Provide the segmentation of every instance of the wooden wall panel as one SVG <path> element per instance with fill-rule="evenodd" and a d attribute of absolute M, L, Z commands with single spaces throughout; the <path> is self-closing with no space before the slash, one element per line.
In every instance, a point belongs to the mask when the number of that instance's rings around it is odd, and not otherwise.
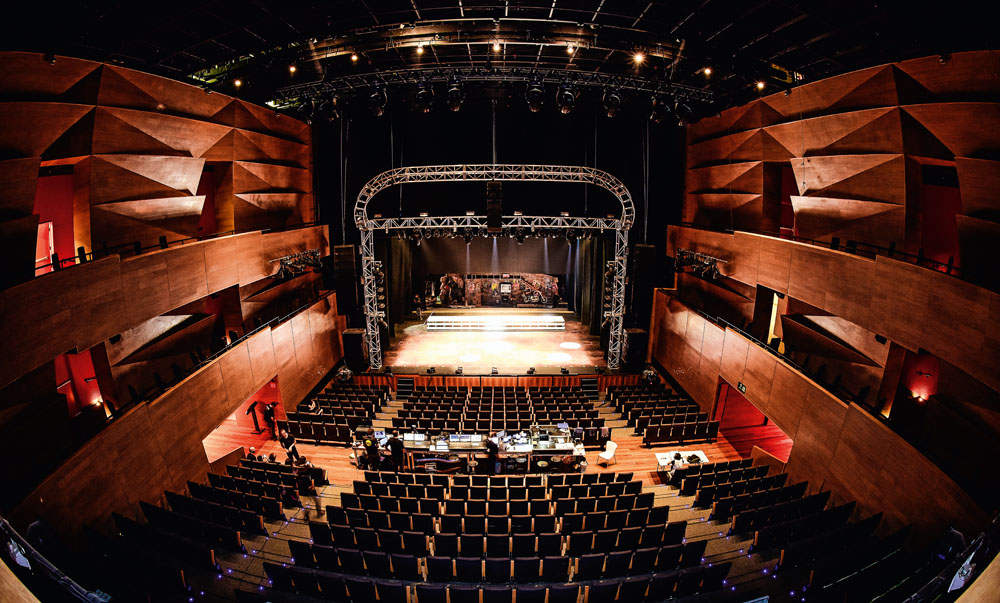
<path fill-rule="evenodd" d="M 995 134 L 1000 128 L 1000 103 L 938 103 L 904 106 L 903 111 L 918 122 L 946 146 L 954 156 L 971 157 L 995 157 L 1000 148 L 1000 141 Z"/>
<path fill-rule="evenodd" d="M 724 333 L 722 370 L 711 370 L 712 362 L 698 365 L 701 369 L 670 373 L 688 392 L 706 382 L 714 382 L 721 376 L 729 381 L 739 375 L 747 385 L 746 397 L 795 441 L 786 468 L 792 481 L 809 481 L 809 491 L 832 490 L 834 502 L 856 500 L 862 515 L 885 511 L 887 529 L 913 523 L 919 541 L 924 543 L 939 536 L 942 529 L 951 524 L 974 534 L 986 524 L 985 514 L 955 482 L 904 440 L 859 408 L 847 406 L 817 384 L 738 333 L 727 329 Z M 689 320 L 679 320 L 677 316 L 696 315 L 662 290 L 657 290 L 654 305 L 659 309 L 656 329 L 663 328 L 672 333 L 677 342 L 686 336 Z M 658 346 L 656 359 L 665 368 L 687 363 L 679 358 L 692 348 L 682 345 Z M 764 384 L 773 370 L 769 388 Z"/>
<path fill-rule="evenodd" d="M 778 121 L 779 115 L 772 109 L 759 101 L 752 101 L 745 105 L 728 109 L 715 116 L 703 119 L 687 127 L 687 138 L 689 144 L 698 142 L 729 133 L 755 129 Z"/>
<path fill-rule="evenodd" d="M 874 260 L 807 244 L 747 233 L 726 234 L 672 226 L 668 230 L 668 255 L 680 247 L 699 251 L 729 260 L 724 270 L 728 276 L 751 286 L 762 284 L 773 286 L 787 278 L 789 295 L 881 335 L 913 351 L 924 349 L 942 358 L 1000 392 L 1000 356 L 994 353 L 1000 341 L 989 329 L 990 308 L 997 302 L 998 295 L 952 276 L 882 256 Z M 789 258 L 787 269 L 781 260 L 787 252 Z M 760 253 L 761 245 L 768 248 L 767 254 Z"/>
<path fill-rule="evenodd" d="M 787 96 L 783 93 L 767 96 L 761 101 L 779 114 L 783 120 L 798 120 L 803 118 L 834 111 L 842 112 L 879 107 L 893 106 L 897 104 L 896 84 L 892 67 L 885 65 L 860 70 L 839 76 L 805 84 L 793 88 Z"/>
<path fill-rule="evenodd" d="M 905 162 L 902 154 L 865 154 L 794 158 L 790 162 L 794 172 L 800 195 L 835 197 L 900 204 L 905 204 L 906 198 Z"/>
<path fill-rule="evenodd" d="M 263 277 L 261 256 L 266 252 L 277 257 L 309 248 L 319 248 L 328 256 L 326 226 L 265 235 L 258 233 L 212 239 L 149 253 L 123 260 L 114 256 L 51 273 L 0 292 L 0 333 L 19 353 L 0 366 L 0 387 L 69 349 L 87 349 L 146 320 L 224 288 L 251 283 Z M 205 259 L 231 252 L 234 243 L 243 253 L 232 254 L 236 265 L 213 275 L 211 289 Z"/>
<path fill-rule="evenodd" d="M 896 69 L 915 84 L 907 89 L 907 93 L 902 95 L 901 102 L 906 103 L 927 102 L 931 100 L 952 100 L 995 99 L 1000 92 L 1000 81 L 995 77 L 988 76 L 997 73 L 1000 68 L 1000 57 L 995 51 L 977 52 L 950 53 L 946 62 L 942 63 L 938 55 L 913 59 L 895 64 Z"/>
<path fill-rule="evenodd" d="M 143 111 L 190 117 L 217 123 L 222 123 L 214 116 L 233 102 L 232 98 L 222 94 L 206 94 L 201 88 L 170 79 L 113 65 L 104 65 L 100 85 L 98 104 L 110 107 L 118 107 Z"/>
<path fill-rule="evenodd" d="M 37 180 L 41 157 L 30 157 L 29 158 L 0 161 L 0 220 L 12 217 L 23 217 L 33 213 Z"/>
<path fill-rule="evenodd" d="M 73 94 L 72 90 L 80 88 L 79 83 L 100 68 L 100 64 L 84 60 L 60 56 L 51 64 L 43 55 L 35 53 L 0 51 L 0 98 L 30 101 L 62 100 L 66 102 L 93 103 L 96 95 L 96 86 L 90 95 Z"/>
<path fill-rule="evenodd" d="M 717 165 L 687 171 L 686 187 L 688 192 L 712 192 L 761 193 L 763 186 L 763 165 L 761 161 Z"/>
<path fill-rule="evenodd" d="M 273 339 L 268 332 L 262 331 L 247 340 L 247 345 L 253 381 L 255 383 L 269 380 L 277 374 L 277 366 L 273 346 Z"/>
<path fill-rule="evenodd" d="M 997 188 L 997 184 L 1000 180 L 1000 161 L 956 156 L 955 160 L 958 176 L 964 215 L 975 218 L 1000 222 L 1000 192 Z"/>
<path fill-rule="evenodd" d="M 899 108 L 884 107 L 802 119 L 794 122 L 766 127 L 764 131 L 786 150 L 786 157 L 802 157 L 816 155 L 842 155 L 876 153 L 893 153 L 902 148 L 903 143 Z M 749 160 L 757 159 L 750 156 Z"/>
<path fill-rule="evenodd" d="M 200 158 L 232 130 L 228 127 L 199 120 L 153 112 L 111 107 L 101 107 L 97 109 L 92 152 L 96 154 L 130 154 L 177 155 Z"/>
<path fill-rule="evenodd" d="M 78 536 L 82 524 L 110 528 L 110 513 L 114 511 L 133 517 L 139 517 L 138 501 L 160 502 L 163 489 L 182 490 L 187 480 L 202 480 L 210 467 L 201 441 L 249 396 L 275 375 L 251 376 L 248 347 L 246 341 L 186 378 L 157 400 L 138 407 L 114 421 L 73 455 L 14 510 L 10 518 L 21 529 L 40 516 L 54 526 L 60 534 L 72 540 Z M 319 381 L 314 372 L 294 379 L 294 387 L 286 388 L 282 379 L 282 393 L 289 405 L 297 403 Z M 335 305 L 321 299 L 316 305 L 324 319 L 310 322 L 318 328 L 307 335 L 317 339 L 330 339 L 331 333 L 325 328 L 334 324 Z M 332 368 L 340 357 L 316 355 L 308 359 L 310 366 Z M 290 323 L 263 331 L 261 336 L 268 337 L 284 329 L 290 333 Z M 322 343 L 311 348 L 322 350 Z"/>
<path fill-rule="evenodd" d="M 39 103 L 19 102 L 4 102 L 0 114 L 0 157 L 11 158 L 42 156 L 49 147 L 62 135 L 85 116 L 93 110 L 92 106 L 50 102 Z"/>
<path fill-rule="evenodd" d="M 853 240 L 887 247 L 894 242 L 901 247 L 905 240 L 905 206 L 892 203 L 823 197 L 805 197 L 792 195 L 791 199 L 795 220 L 795 229 L 798 236 L 815 240 L 829 240 L 833 237 L 839 237 L 842 241 Z"/>

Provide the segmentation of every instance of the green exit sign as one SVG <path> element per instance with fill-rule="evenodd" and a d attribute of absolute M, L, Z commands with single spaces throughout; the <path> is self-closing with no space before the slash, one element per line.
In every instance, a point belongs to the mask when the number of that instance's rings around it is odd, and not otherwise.
<path fill-rule="evenodd" d="M 737 389 L 743 394 L 745 394 L 747 389 L 745 385 L 741 382 L 738 382 L 738 384 Z"/>

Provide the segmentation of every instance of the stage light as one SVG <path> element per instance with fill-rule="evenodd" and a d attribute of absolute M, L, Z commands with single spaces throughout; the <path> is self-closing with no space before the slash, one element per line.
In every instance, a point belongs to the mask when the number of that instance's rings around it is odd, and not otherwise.
<path fill-rule="evenodd" d="M 311 99 L 301 104 L 296 108 L 296 112 L 299 118 L 306 122 L 308 124 L 310 124 L 315 113 L 316 108 L 314 99 Z"/>
<path fill-rule="evenodd" d="M 428 217 L 430 213 L 426 212 L 419 212 L 418 216 L 419 215 L 421 217 Z"/>
<path fill-rule="evenodd" d="M 419 56 L 420 55 L 424 53 L 424 48 L 423 44 L 418 44 L 416 47 L 416 52 Z"/>
<path fill-rule="evenodd" d="M 433 366 L 426 369 L 426 373 L 430 374 L 434 374 L 436 371 L 435 366 L 434 368 Z"/>
<path fill-rule="evenodd" d="M 502 47 L 500 42 L 499 41 L 495 41 L 492 46 L 492 48 L 493 52 L 498 53 L 501 51 Z"/>
<path fill-rule="evenodd" d="M 492 367 L 491 373 L 492 375 L 496 375 L 498 374 L 498 370 L 497 367 Z"/>
<path fill-rule="evenodd" d="M 707 77 L 707 76 L 711 76 L 712 72 L 712 68 L 707 66 L 702 69 L 702 73 Z"/>
<path fill-rule="evenodd" d="M 385 106 L 387 103 L 387 95 L 385 91 L 382 87 L 376 86 L 372 90 L 368 98 L 369 109 L 373 116 L 378 117 L 383 115 Z"/>
<path fill-rule="evenodd" d="M 645 60 L 645 54 L 641 52 L 635 52 L 632 57 L 633 61 L 638 65 L 643 63 Z"/>
<path fill-rule="evenodd" d="M 528 374 L 530 375 L 535 374 L 536 370 L 534 366 L 528 368 L 527 373 Z"/>
<path fill-rule="evenodd" d="M 566 47 L 566 52 L 571 55 L 575 53 L 576 49 L 576 47 L 569 43 Z"/>
<path fill-rule="evenodd" d="M 565 374 L 569 374 L 569 370 L 568 369 L 564 367 L 560 367 L 560 372 L 565 375 Z"/>
<path fill-rule="evenodd" d="M 352 53 L 350 58 L 352 62 L 357 62 L 359 58 L 359 57 L 356 53 Z"/>
<path fill-rule="evenodd" d="M 694 111 L 686 104 L 682 102 L 677 102 L 674 108 L 675 113 L 678 119 L 678 125 L 683 126 L 689 125 L 695 121 Z"/>
<path fill-rule="evenodd" d="M 243 83 L 241 79 L 237 79 L 233 80 L 233 86 L 238 89 L 241 88 L 241 87 Z"/>
<path fill-rule="evenodd" d="M 670 108 L 662 97 L 654 97 L 652 103 L 652 107 L 650 115 L 650 120 L 657 124 L 662 122 L 669 116 L 671 112 Z"/>
<path fill-rule="evenodd" d="M 762 81 L 757 81 L 755 85 L 757 90 L 763 90 L 765 87 L 765 83 Z"/>
<path fill-rule="evenodd" d="M 428 82 L 421 82 L 418 87 L 415 98 L 415 105 L 418 112 L 425 113 L 430 112 L 433 104 L 434 96 L 432 85 Z"/>
<path fill-rule="evenodd" d="M 456 78 L 451 78 L 448 83 L 447 95 L 447 102 L 450 110 L 456 112 L 460 110 L 464 100 L 464 92 L 461 82 Z"/>
<path fill-rule="evenodd" d="M 576 98 L 576 94 L 572 85 L 567 83 L 562 84 L 557 92 L 556 98 L 556 102 L 562 114 L 569 114 L 572 110 L 575 104 Z"/>
<path fill-rule="evenodd" d="M 336 105 L 336 100 L 334 97 L 333 99 L 325 100 L 321 102 L 317 110 L 319 116 L 329 122 L 333 122 L 340 117 L 340 115 Z"/>
<path fill-rule="evenodd" d="M 543 103 L 544 90 L 541 81 L 536 78 L 529 83 L 525 94 L 525 99 L 531 112 L 539 112 Z"/>
<path fill-rule="evenodd" d="M 515 232 L 514 236 L 516 240 L 519 245 L 523 244 L 525 240 L 526 234 L 523 227 L 518 227 Z"/>
<path fill-rule="evenodd" d="M 602 101 L 607 117 L 611 118 L 615 117 L 623 102 L 620 92 L 613 89 L 606 89 Z"/>
<path fill-rule="evenodd" d="M 289 69 L 289 73 L 292 74 L 296 73 L 297 69 L 297 68 L 295 64 L 290 64 L 288 68 Z"/>
<path fill-rule="evenodd" d="M 457 375 L 462 375 L 463 373 L 463 367 L 460 366 L 456 368 L 455 373 Z"/>

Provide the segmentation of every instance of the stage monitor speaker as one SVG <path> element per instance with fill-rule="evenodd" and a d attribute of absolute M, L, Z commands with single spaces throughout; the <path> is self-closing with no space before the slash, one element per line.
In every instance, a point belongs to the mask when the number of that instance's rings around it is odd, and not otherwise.
<path fill-rule="evenodd" d="M 334 245 L 333 261 L 334 287 L 336 292 L 338 315 L 355 315 L 359 309 L 358 278 L 356 266 L 356 249 L 354 245 Z"/>
<path fill-rule="evenodd" d="M 487 233 L 500 233 L 502 230 L 502 183 L 498 181 L 488 181 L 486 194 L 487 198 Z"/>
<path fill-rule="evenodd" d="M 347 365 L 350 369 L 356 373 L 364 371 L 368 366 L 368 352 L 366 342 L 365 329 L 355 328 L 353 329 L 346 329 L 343 333 L 344 358 Z"/>

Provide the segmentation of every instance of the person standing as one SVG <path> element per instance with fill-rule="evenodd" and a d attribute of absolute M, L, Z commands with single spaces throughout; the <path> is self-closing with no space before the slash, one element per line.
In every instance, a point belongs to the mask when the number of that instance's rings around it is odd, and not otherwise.
<path fill-rule="evenodd" d="M 275 421 L 275 408 L 278 404 L 276 402 L 272 402 L 265 405 L 262 411 L 262 414 L 266 424 L 271 431 L 271 439 L 276 439 L 278 438 Z"/>
<path fill-rule="evenodd" d="M 487 452 L 487 473 L 490 475 L 496 475 L 497 471 L 497 466 L 499 459 L 499 445 L 496 441 L 497 432 L 491 432 L 485 443 L 485 445 Z"/>
<path fill-rule="evenodd" d="M 282 429 L 280 433 L 279 443 L 286 452 L 289 458 L 296 460 L 299 459 L 299 454 L 297 451 L 295 438 L 288 433 L 287 430 Z"/>
<path fill-rule="evenodd" d="M 369 468 L 373 471 L 378 471 L 380 464 L 380 454 L 377 441 L 374 437 L 371 432 L 368 432 L 362 441 L 364 447 L 366 452 L 366 456 L 368 460 Z"/>
<path fill-rule="evenodd" d="M 403 468 L 405 446 L 403 442 L 400 438 L 397 430 L 393 430 L 392 434 L 385 446 L 390 450 L 392 461 L 394 465 L 394 470 L 399 473 Z"/>

